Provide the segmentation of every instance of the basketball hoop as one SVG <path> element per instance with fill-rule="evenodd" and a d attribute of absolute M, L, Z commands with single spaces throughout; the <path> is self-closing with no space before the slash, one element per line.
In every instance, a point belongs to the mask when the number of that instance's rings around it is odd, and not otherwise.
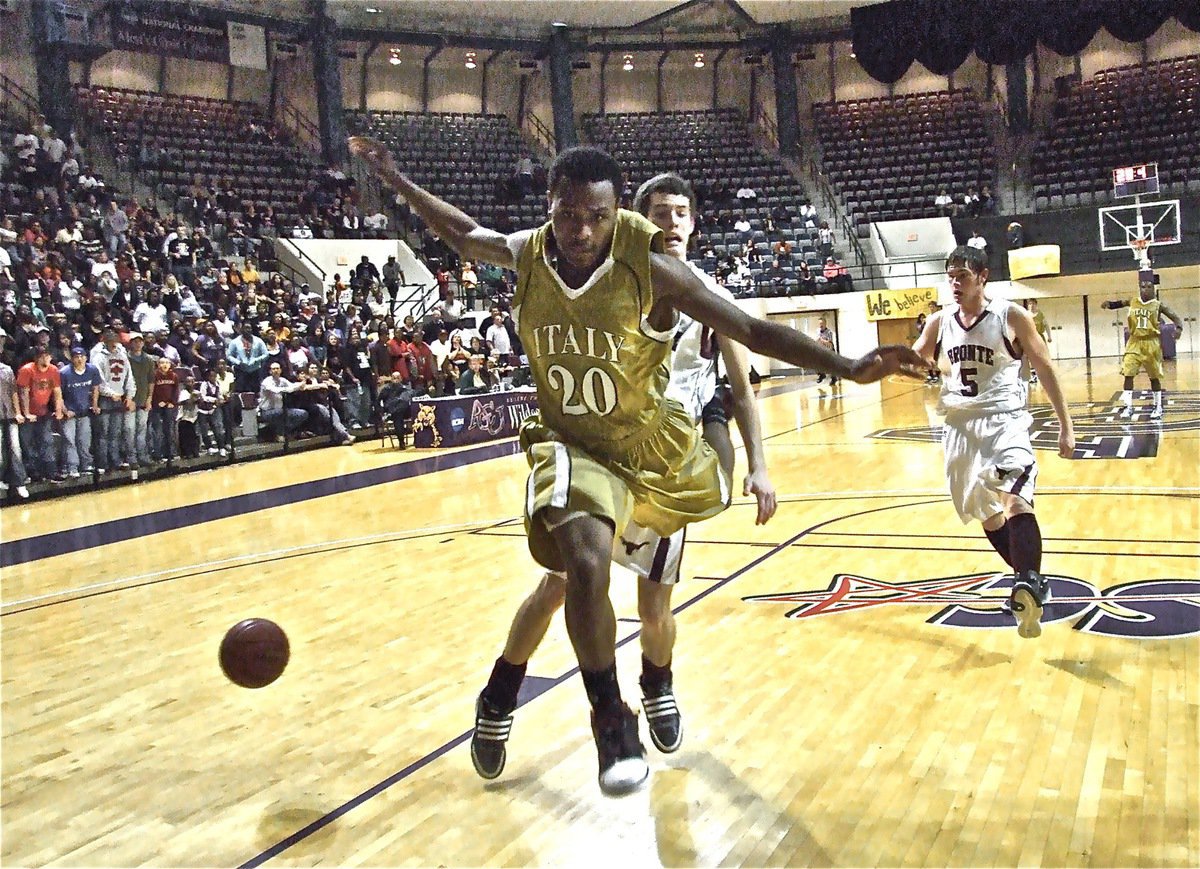
<path fill-rule="evenodd" d="M 1151 265 L 1148 252 L 1149 243 L 1149 239 L 1144 237 L 1136 237 L 1129 243 L 1133 253 L 1133 257 L 1141 269 L 1149 269 Z"/>

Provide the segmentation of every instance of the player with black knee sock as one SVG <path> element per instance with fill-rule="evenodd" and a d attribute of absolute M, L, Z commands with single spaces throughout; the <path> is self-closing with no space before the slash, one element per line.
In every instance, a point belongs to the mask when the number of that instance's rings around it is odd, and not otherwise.
<path fill-rule="evenodd" d="M 1040 636 L 1040 616 L 1051 591 L 1041 572 L 1042 536 L 1032 506 L 1038 467 L 1028 433 L 1033 418 L 1026 410 L 1027 392 L 1023 361 L 1026 357 L 1037 372 L 1059 422 L 1059 455 L 1070 458 L 1074 448 L 1073 426 L 1049 354 L 1029 312 L 1003 299 L 988 299 L 985 294 L 988 272 L 985 252 L 964 246 L 955 249 L 946 260 L 946 271 L 955 302 L 929 317 L 913 348 L 932 365 L 938 365 L 943 373 L 939 409 L 945 416 L 943 435 L 946 473 L 955 506 L 962 521 L 980 520 L 991 544 L 1015 572 L 1009 603 L 1022 637 Z"/>

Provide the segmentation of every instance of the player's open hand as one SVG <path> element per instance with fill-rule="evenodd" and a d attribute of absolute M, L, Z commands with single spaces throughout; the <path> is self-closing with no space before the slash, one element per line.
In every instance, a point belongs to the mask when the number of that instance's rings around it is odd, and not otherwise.
<path fill-rule="evenodd" d="M 765 470 L 759 470 L 746 475 L 743 487 L 743 493 L 746 497 L 752 494 L 756 497 L 758 508 L 756 525 L 764 525 L 773 517 L 777 508 L 776 492 Z"/>
<path fill-rule="evenodd" d="M 378 174 L 382 174 L 399 171 L 387 146 L 375 139 L 363 136 L 351 136 L 348 141 L 349 149 L 351 153 L 360 157 Z"/>
<path fill-rule="evenodd" d="M 909 347 L 902 345 L 884 345 L 855 361 L 847 378 L 859 383 L 868 383 L 875 382 L 893 374 L 898 374 L 916 379 L 924 379 L 927 373 L 928 365 L 926 361 Z"/>

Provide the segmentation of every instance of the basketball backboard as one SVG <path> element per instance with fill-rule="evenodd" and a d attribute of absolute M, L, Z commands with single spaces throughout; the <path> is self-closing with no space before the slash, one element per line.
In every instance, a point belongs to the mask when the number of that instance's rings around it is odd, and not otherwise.
<path fill-rule="evenodd" d="M 1135 249 L 1138 240 L 1144 240 L 1149 247 L 1182 243 L 1182 233 L 1179 200 L 1169 200 L 1100 207 L 1098 213 L 1100 243 L 1102 251 L 1125 250 Z"/>

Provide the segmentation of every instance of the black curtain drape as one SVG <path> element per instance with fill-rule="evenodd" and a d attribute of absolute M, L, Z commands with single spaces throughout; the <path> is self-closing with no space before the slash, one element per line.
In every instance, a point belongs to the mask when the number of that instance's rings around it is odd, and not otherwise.
<path fill-rule="evenodd" d="M 920 34 L 916 26 L 916 3 L 911 0 L 894 0 L 890 3 L 853 8 L 851 12 L 852 44 L 859 63 L 872 78 L 885 83 L 894 83 L 902 77 L 914 61 Z"/>
<path fill-rule="evenodd" d="M 1187 28 L 1195 32 L 1200 32 L 1200 3 L 1194 2 L 1180 2 L 1175 12 L 1176 19 Z"/>
<path fill-rule="evenodd" d="M 940 75 L 949 75 L 963 63 L 971 53 L 974 41 L 969 35 L 974 25 L 977 10 L 974 2 L 966 3 L 961 0 L 918 0 L 916 12 L 915 30 L 919 40 L 915 54 L 916 59 L 931 72 Z"/>
<path fill-rule="evenodd" d="M 1173 14 L 1188 29 L 1200 32 L 1200 0 L 895 0 L 891 2 L 851 9 L 852 42 L 860 65 L 872 78 L 885 83 L 896 83 L 917 59 L 934 74 L 948 75 L 964 62 L 972 50 L 986 63 L 997 65 L 1013 64 L 1033 52 L 1038 41 L 1062 56 L 1081 53 L 1102 26 L 1121 41 L 1138 42 L 1148 38 Z"/>
<path fill-rule="evenodd" d="M 1108 4 L 1104 16 L 1104 28 L 1115 37 L 1125 42 L 1139 42 L 1148 38 L 1175 12 L 1176 8 L 1185 5 L 1177 0 L 1125 0 Z M 1190 0 L 1192 6 L 1196 6 L 1196 0 Z"/>
<path fill-rule="evenodd" d="M 1042 44 L 1059 55 L 1072 56 L 1081 52 L 1093 39 L 1102 25 L 1101 15 L 1103 4 L 1100 0 L 1060 0 L 1060 2 L 1046 3 L 1041 11 L 1039 39 Z"/>
<path fill-rule="evenodd" d="M 1003 65 L 1015 62 L 1029 55 L 1036 45 L 1043 4 L 1029 0 L 1011 0 L 1011 2 L 987 4 L 981 11 L 975 30 L 975 52 L 986 64 Z"/>

